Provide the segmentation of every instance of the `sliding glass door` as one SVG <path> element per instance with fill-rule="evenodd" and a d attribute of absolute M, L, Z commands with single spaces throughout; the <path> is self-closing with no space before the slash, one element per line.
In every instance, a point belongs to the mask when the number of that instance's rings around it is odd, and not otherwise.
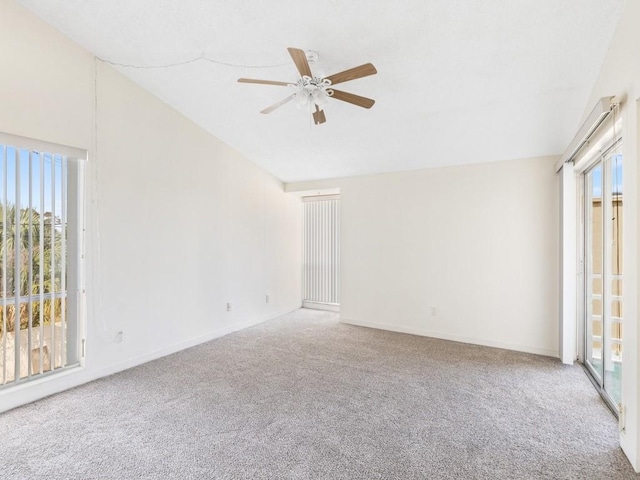
<path fill-rule="evenodd" d="M 621 389 L 623 334 L 623 309 L 622 232 L 623 196 L 622 187 L 622 155 L 616 154 L 616 149 L 611 149 L 594 165 L 584 173 L 584 280 L 585 284 L 584 327 L 585 336 L 584 353 L 584 363 L 607 401 L 616 409 L 621 401 Z"/>

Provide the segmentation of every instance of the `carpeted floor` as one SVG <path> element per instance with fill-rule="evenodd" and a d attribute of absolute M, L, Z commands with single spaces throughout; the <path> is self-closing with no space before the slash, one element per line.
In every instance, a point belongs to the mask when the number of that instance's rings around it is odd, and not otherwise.
<path fill-rule="evenodd" d="M 618 446 L 617 424 L 579 366 L 569 367 L 551 358 L 344 325 L 332 313 L 303 310 L 0 415 L 0 478 L 20 479 L 518 479 L 638 479 Z"/>

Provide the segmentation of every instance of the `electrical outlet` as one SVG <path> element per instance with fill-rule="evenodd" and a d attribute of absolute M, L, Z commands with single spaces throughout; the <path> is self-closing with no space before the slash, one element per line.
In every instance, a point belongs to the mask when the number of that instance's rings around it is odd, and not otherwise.
<path fill-rule="evenodd" d="M 619 404 L 619 430 L 622 434 L 626 432 L 626 406 L 622 404 Z"/>
<path fill-rule="evenodd" d="M 227 304 L 227 311 L 232 311 L 232 305 L 229 301 Z"/>
<path fill-rule="evenodd" d="M 114 339 L 114 343 L 122 343 L 123 339 L 123 331 L 118 331 L 115 335 Z"/>
<path fill-rule="evenodd" d="M 270 295 L 267 294 L 266 297 L 266 302 L 267 304 L 270 303 Z"/>

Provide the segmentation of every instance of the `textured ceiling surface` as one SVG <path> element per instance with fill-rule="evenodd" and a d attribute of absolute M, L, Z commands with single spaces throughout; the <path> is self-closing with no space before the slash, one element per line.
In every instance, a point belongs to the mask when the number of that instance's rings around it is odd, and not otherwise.
<path fill-rule="evenodd" d="M 395 2 L 283 0 L 279 1 L 195 0 L 18 0 L 22 4 L 99 57 L 116 63 L 149 66 L 177 63 L 204 55 L 221 63 L 198 61 L 181 66 L 149 69 L 122 67 L 115 68 L 265 169 L 285 182 L 522 158 L 562 153 L 575 133 L 626 0 L 399 0 Z M 379 74 L 342 84 L 341 89 L 377 100 L 369 111 L 334 99 L 325 108 L 327 124 L 313 126 L 310 115 L 290 102 L 267 116 L 258 112 L 290 94 L 288 87 L 236 83 L 239 76 L 293 82 L 299 78 L 286 47 L 318 51 L 320 60 L 312 67 L 314 74 L 327 75 L 371 61 Z"/>

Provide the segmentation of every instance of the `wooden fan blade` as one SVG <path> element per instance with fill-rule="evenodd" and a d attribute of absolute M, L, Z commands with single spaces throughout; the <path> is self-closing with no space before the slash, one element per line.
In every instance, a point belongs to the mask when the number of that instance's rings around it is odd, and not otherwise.
<path fill-rule="evenodd" d="M 292 94 L 284 99 L 268 107 L 259 113 L 266 114 L 270 113 L 276 109 L 292 100 L 295 96 L 295 94 Z"/>
<path fill-rule="evenodd" d="M 319 108 L 316 104 L 316 110 L 317 111 L 313 112 L 314 123 L 317 125 L 321 124 L 326 122 L 326 117 L 324 111 L 319 109 Z"/>
<path fill-rule="evenodd" d="M 276 81 L 263 80 L 253 79 L 241 78 L 237 80 L 240 83 L 248 83 L 261 84 L 272 85 L 287 86 L 291 83 Z"/>
<path fill-rule="evenodd" d="M 294 48 L 287 48 L 301 76 L 307 76 L 311 77 L 312 75 L 305 52 L 303 50 Z"/>
<path fill-rule="evenodd" d="M 329 98 L 333 98 L 365 108 L 369 109 L 374 105 L 375 101 L 371 99 L 335 89 L 330 89 L 333 91 L 333 95 Z"/>
<path fill-rule="evenodd" d="M 333 85 L 364 77 L 376 74 L 378 72 L 375 68 L 371 63 L 367 63 L 332 75 L 325 78 L 331 81 L 332 85 Z"/>

